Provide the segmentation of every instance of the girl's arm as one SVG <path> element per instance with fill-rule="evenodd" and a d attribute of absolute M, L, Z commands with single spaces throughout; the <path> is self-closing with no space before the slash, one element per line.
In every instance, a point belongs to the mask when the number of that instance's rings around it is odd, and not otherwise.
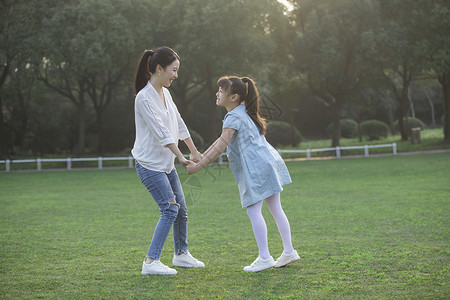
<path fill-rule="evenodd" d="M 202 154 L 198 151 L 191 137 L 188 138 L 183 140 L 189 149 L 191 154 L 190 157 L 191 160 L 195 162 L 199 162 L 202 158 Z"/>
<path fill-rule="evenodd" d="M 217 159 L 225 150 L 232 137 L 236 131 L 236 130 L 228 128 L 224 128 L 221 135 L 213 144 L 204 154 L 202 160 L 198 163 L 192 163 L 187 166 L 186 169 L 189 174 L 193 174 L 199 171 L 206 166 Z"/>
<path fill-rule="evenodd" d="M 219 139 L 217 139 L 203 154 L 203 156 L 207 155 L 216 145 L 218 143 Z"/>

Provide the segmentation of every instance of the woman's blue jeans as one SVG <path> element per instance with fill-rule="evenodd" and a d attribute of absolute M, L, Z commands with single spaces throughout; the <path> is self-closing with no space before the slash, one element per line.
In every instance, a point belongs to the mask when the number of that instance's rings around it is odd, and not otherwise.
<path fill-rule="evenodd" d="M 150 193 L 158 205 L 161 213 L 160 218 L 155 228 L 147 256 L 155 260 L 159 259 L 164 245 L 170 230 L 173 225 L 173 232 L 175 251 L 177 254 L 181 251 L 187 253 L 187 209 L 184 196 L 179 178 L 175 168 L 168 174 L 164 172 L 160 172 L 149 170 L 136 162 L 136 167 L 137 173 L 141 181 Z M 171 202 L 174 198 L 176 203 Z"/>

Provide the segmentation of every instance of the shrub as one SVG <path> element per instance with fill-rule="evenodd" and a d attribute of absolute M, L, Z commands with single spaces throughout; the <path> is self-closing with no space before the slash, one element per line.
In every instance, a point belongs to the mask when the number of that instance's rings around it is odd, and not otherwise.
<path fill-rule="evenodd" d="M 280 146 L 286 146 L 290 145 L 295 147 L 301 142 L 302 138 L 301 134 L 296 128 L 291 126 L 289 123 L 281 121 L 271 121 L 267 123 L 266 134 L 266 138 L 269 143 L 275 147 Z"/>
<path fill-rule="evenodd" d="M 340 121 L 341 133 L 341 137 L 350 138 L 354 137 L 356 131 L 358 126 L 356 122 L 354 120 L 350 119 L 343 119 L 341 120 Z M 330 123 L 326 129 L 328 136 L 332 136 L 333 134 L 334 127 L 334 123 Z"/>
<path fill-rule="evenodd" d="M 415 128 L 420 127 L 422 131 L 425 127 L 425 125 L 420 119 L 409 117 L 406 118 L 403 118 L 408 134 L 410 133 L 412 128 Z M 393 125 L 395 134 L 396 133 L 399 132 L 399 122 L 400 121 L 396 120 Z"/>
<path fill-rule="evenodd" d="M 378 120 L 367 120 L 369 121 L 365 121 L 360 124 L 361 135 L 363 136 L 367 136 L 368 137 L 370 141 L 379 139 L 382 137 L 386 138 L 388 133 L 389 128 L 387 124 Z"/>
<path fill-rule="evenodd" d="M 189 129 L 189 132 L 193 141 L 195 145 L 200 152 L 203 147 L 204 145 L 204 141 L 201 135 L 195 131 L 191 129 Z M 188 148 L 184 142 L 179 142 L 178 146 L 179 146 L 180 151 L 184 154 L 189 154 L 190 152 Z"/>

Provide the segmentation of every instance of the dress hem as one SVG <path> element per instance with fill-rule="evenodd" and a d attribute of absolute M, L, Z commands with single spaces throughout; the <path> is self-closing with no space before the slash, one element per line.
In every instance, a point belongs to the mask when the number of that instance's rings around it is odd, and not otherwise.
<path fill-rule="evenodd" d="M 275 194 L 280 193 L 283 191 L 283 186 L 289 184 L 293 182 L 291 181 L 289 182 L 284 184 L 280 186 L 280 190 L 275 192 L 271 192 L 266 196 L 261 196 L 265 198 L 263 198 L 259 200 L 253 202 L 249 204 L 244 206 L 241 200 L 242 208 L 246 208 L 261 201 L 262 201 Z M 266 195 L 265 193 L 264 195 Z"/>

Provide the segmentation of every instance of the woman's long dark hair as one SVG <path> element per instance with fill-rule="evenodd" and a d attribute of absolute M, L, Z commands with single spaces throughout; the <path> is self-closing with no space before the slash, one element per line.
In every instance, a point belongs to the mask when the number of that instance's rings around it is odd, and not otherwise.
<path fill-rule="evenodd" d="M 247 77 L 240 78 L 235 76 L 223 76 L 218 81 L 218 86 L 228 91 L 232 94 L 236 94 L 240 97 L 240 101 L 243 101 L 246 107 L 247 112 L 259 130 L 260 134 L 265 134 L 266 128 L 265 119 L 260 116 L 259 111 L 259 93 L 253 80 Z"/>
<path fill-rule="evenodd" d="M 138 64 L 136 73 L 135 78 L 135 93 L 137 94 L 141 89 L 145 87 L 147 83 L 150 79 L 152 73 L 154 73 L 158 64 L 164 69 L 175 61 L 180 59 L 176 52 L 168 47 L 164 46 L 158 48 L 154 50 L 145 50 L 140 59 Z"/>

